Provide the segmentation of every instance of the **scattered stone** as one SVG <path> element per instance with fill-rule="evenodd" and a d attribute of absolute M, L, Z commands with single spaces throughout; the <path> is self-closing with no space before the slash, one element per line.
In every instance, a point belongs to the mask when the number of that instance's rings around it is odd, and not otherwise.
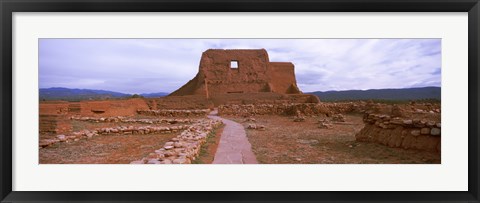
<path fill-rule="evenodd" d="M 303 144 L 307 144 L 314 145 L 319 143 L 319 142 L 318 140 L 310 139 L 312 140 L 307 140 L 299 139 L 301 140 L 297 140 L 297 142 Z"/>
<path fill-rule="evenodd" d="M 293 118 L 295 119 L 292 121 L 297 122 L 304 122 L 305 121 L 305 117 L 301 116 L 297 116 Z"/>
<path fill-rule="evenodd" d="M 321 123 L 320 123 L 318 127 L 318 128 L 325 129 L 329 129 L 333 128 L 333 125 L 329 123 L 325 122 Z"/>
<path fill-rule="evenodd" d="M 345 116 L 341 114 L 336 114 L 332 116 L 332 121 L 339 122 L 345 122 Z"/>

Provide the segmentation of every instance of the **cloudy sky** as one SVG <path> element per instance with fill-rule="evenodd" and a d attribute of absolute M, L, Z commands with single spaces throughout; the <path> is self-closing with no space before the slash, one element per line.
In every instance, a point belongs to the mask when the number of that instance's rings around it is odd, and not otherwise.
<path fill-rule="evenodd" d="M 127 93 L 173 92 L 196 75 L 202 52 L 210 48 L 221 49 L 266 49 L 271 61 L 294 63 L 298 86 L 303 92 L 337 90 L 397 88 L 441 86 L 441 39 L 436 39 L 39 39 L 39 72 L 40 88 L 59 87 L 109 90 Z"/>

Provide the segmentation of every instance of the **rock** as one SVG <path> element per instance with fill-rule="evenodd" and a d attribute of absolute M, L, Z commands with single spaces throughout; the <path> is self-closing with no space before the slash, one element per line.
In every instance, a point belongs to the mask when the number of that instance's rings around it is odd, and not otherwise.
<path fill-rule="evenodd" d="M 430 134 L 430 129 L 428 128 L 422 128 L 420 131 L 420 132 L 422 135 L 426 135 Z"/>
<path fill-rule="evenodd" d="M 318 127 L 318 128 L 325 129 L 329 129 L 333 128 L 333 125 L 328 123 L 320 123 Z"/>
<path fill-rule="evenodd" d="M 404 120 L 403 123 L 407 125 L 409 125 L 413 124 L 413 121 L 411 120 Z"/>
<path fill-rule="evenodd" d="M 250 129 L 257 129 L 257 128 L 256 124 L 249 124 L 247 128 Z"/>
<path fill-rule="evenodd" d="M 136 160 L 138 161 L 133 161 L 129 163 L 131 164 L 144 164 L 144 161 L 142 160 Z"/>
<path fill-rule="evenodd" d="M 317 140 L 313 140 L 315 139 L 309 140 L 305 140 L 301 139 L 296 141 L 299 143 L 304 144 L 311 144 L 315 145 L 313 144 L 317 144 L 320 142 Z"/>
<path fill-rule="evenodd" d="M 160 161 L 156 159 L 149 159 L 147 162 L 147 164 L 161 164 L 161 161 Z"/>
<path fill-rule="evenodd" d="M 429 127 L 432 127 L 436 125 L 437 124 L 433 121 L 429 121 L 425 124 Z"/>
<path fill-rule="evenodd" d="M 441 131 L 439 128 L 432 128 L 430 132 L 431 135 L 436 136 L 440 135 Z"/>
<path fill-rule="evenodd" d="M 86 136 L 87 138 L 91 138 L 95 135 L 92 133 L 87 133 Z"/>
<path fill-rule="evenodd" d="M 296 122 L 304 122 L 305 120 L 305 118 L 303 117 L 298 116 L 300 117 L 295 117 L 293 121 Z"/>
<path fill-rule="evenodd" d="M 439 128 L 441 128 L 441 123 L 436 123 L 436 126 Z"/>
<path fill-rule="evenodd" d="M 159 158 L 158 155 L 159 154 L 154 153 L 151 153 L 145 157 L 149 159 L 154 159 Z"/>
<path fill-rule="evenodd" d="M 173 146 L 165 146 L 163 147 L 167 150 L 173 149 L 175 147 Z"/>
<path fill-rule="evenodd" d="M 175 159 L 173 160 L 173 164 L 183 164 L 187 163 L 187 159 L 183 158 L 179 158 L 181 159 Z"/>
<path fill-rule="evenodd" d="M 339 122 L 345 122 L 345 117 L 341 114 L 336 114 L 332 116 L 332 121 Z"/>
<path fill-rule="evenodd" d="M 174 156 L 176 153 L 172 151 L 166 151 L 165 153 L 164 151 L 164 156 L 167 157 Z"/>
<path fill-rule="evenodd" d="M 64 135 L 57 135 L 56 137 L 61 141 L 66 141 L 66 136 Z"/>
<path fill-rule="evenodd" d="M 419 136 L 421 134 L 420 130 L 412 130 L 411 133 L 413 136 Z"/>
<path fill-rule="evenodd" d="M 399 125 L 403 124 L 403 121 L 399 118 L 395 118 L 391 120 L 390 123 L 397 125 Z"/>
<path fill-rule="evenodd" d="M 161 162 L 163 164 L 172 164 L 172 161 L 170 159 L 166 159 Z"/>

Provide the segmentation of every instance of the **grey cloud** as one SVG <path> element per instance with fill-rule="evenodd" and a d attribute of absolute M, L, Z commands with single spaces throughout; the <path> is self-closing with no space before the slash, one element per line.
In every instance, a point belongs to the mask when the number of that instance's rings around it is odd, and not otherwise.
<path fill-rule="evenodd" d="M 400 88 L 423 85 L 436 86 L 441 84 L 441 39 L 435 39 L 41 39 L 39 43 L 39 69 L 40 87 L 62 86 L 74 88 L 90 88 L 103 89 L 128 93 L 159 92 L 170 92 L 176 89 L 195 76 L 202 52 L 211 48 L 266 48 L 272 61 L 289 61 L 294 63 L 299 86 L 305 92 L 321 90 Z"/>

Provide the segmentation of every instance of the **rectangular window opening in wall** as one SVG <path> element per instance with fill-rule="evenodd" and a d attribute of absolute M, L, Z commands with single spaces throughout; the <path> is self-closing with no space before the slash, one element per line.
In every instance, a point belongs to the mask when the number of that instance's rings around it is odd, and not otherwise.
<path fill-rule="evenodd" d="M 237 69 L 238 67 L 238 61 L 236 61 L 232 60 L 230 64 L 230 68 L 232 68 Z"/>

